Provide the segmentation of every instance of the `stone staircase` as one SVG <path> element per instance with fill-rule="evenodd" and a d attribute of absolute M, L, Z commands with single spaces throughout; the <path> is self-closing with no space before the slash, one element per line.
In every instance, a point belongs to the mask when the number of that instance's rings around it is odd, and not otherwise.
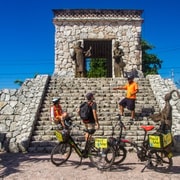
<path fill-rule="evenodd" d="M 79 129 L 73 128 L 72 133 L 77 140 L 82 141 L 84 140 L 83 129 L 84 127 L 81 121 L 76 112 L 76 110 L 81 103 L 85 101 L 85 94 L 88 92 L 95 92 L 95 100 L 98 106 L 98 114 L 100 126 L 100 129 L 96 131 L 95 136 L 100 137 L 102 136 L 107 137 L 112 136 L 112 127 L 116 125 L 117 120 L 117 116 L 115 116 L 119 113 L 118 104 L 119 100 L 125 96 L 125 91 L 118 91 L 112 89 L 115 87 L 123 85 L 128 81 L 124 78 L 63 78 L 52 76 L 50 79 L 46 94 L 40 108 L 39 117 L 36 122 L 32 136 L 31 142 L 28 151 L 31 152 L 51 152 L 52 149 L 57 141 L 54 134 L 54 129 L 57 129 L 56 125 L 52 125 L 49 119 L 51 102 L 52 98 L 57 96 L 61 97 L 61 104 L 64 110 L 68 112 L 72 118 L 74 123 L 79 125 L 83 128 Z M 134 80 L 139 83 L 139 93 L 137 94 L 136 109 L 136 115 L 137 121 L 132 125 L 127 125 L 127 129 L 124 133 L 124 137 L 132 139 L 139 143 L 143 142 L 142 141 L 144 132 L 140 127 L 140 125 L 155 124 L 147 118 L 150 112 L 158 112 L 159 108 L 156 102 L 156 100 L 152 92 L 148 79 L 142 78 Z M 125 116 L 123 120 L 126 125 L 130 118 L 130 112 L 127 110 L 125 110 Z M 114 136 L 118 136 L 119 130 L 117 126 L 114 132 Z"/>

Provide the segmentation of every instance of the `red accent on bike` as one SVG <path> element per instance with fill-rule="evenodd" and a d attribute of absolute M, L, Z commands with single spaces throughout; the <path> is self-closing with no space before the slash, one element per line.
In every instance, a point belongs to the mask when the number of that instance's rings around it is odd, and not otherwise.
<path fill-rule="evenodd" d="M 127 139 L 121 139 L 121 142 L 125 143 L 129 143 L 131 142 Z"/>
<path fill-rule="evenodd" d="M 146 131 L 150 131 L 154 129 L 156 127 L 152 125 L 144 126 L 146 125 L 142 125 L 141 128 L 142 128 Z"/>

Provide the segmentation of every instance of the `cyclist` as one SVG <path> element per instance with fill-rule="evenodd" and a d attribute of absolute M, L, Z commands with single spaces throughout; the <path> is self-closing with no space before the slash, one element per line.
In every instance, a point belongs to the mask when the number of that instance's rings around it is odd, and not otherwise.
<path fill-rule="evenodd" d="M 53 105 L 51 107 L 51 112 L 50 110 L 51 117 L 51 121 L 56 124 L 60 124 L 59 123 L 61 124 L 63 128 L 65 128 L 64 119 L 68 117 L 68 116 L 67 112 L 63 111 L 61 106 L 60 103 L 60 99 L 59 97 L 55 97 L 54 99 L 53 97 L 52 103 L 53 101 Z"/>
<path fill-rule="evenodd" d="M 90 107 L 90 114 L 89 119 L 85 120 L 83 120 L 84 126 L 85 124 L 86 129 L 93 129 L 91 130 L 99 129 L 100 127 L 98 119 L 97 110 L 97 105 L 95 101 L 94 102 L 95 97 L 94 99 L 94 94 L 92 93 L 87 93 L 86 96 L 87 102 Z M 87 140 L 87 134 L 88 136 L 87 132 L 85 135 L 85 139 Z M 80 113 L 80 109 L 79 108 L 78 113 Z"/>

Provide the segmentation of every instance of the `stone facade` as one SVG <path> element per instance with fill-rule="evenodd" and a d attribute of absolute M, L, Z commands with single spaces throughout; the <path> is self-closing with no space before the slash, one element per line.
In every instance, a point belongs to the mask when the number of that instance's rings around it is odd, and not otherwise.
<path fill-rule="evenodd" d="M 82 41 L 90 39 L 93 40 L 111 40 L 112 44 L 112 53 L 113 51 L 115 41 L 119 41 L 124 52 L 123 60 L 126 65 L 124 69 L 126 71 L 130 71 L 133 69 L 141 70 L 142 62 L 140 43 L 141 31 L 141 26 L 143 21 L 141 17 L 142 11 L 140 10 L 86 10 L 80 9 L 82 10 L 53 10 L 54 14 L 53 22 L 55 26 L 55 66 L 54 73 L 62 76 L 75 77 L 75 64 L 71 57 L 71 53 L 73 49 L 73 47 L 78 41 Z M 112 77 L 114 77 L 114 70 L 112 69 Z M 112 67 L 113 69 L 113 57 L 112 60 Z"/>
<path fill-rule="evenodd" d="M 5 89 L 0 91 L 0 151 L 6 150 L 12 152 L 22 152 L 26 151 L 27 147 L 29 146 L 31 135 L 33 131 L 36 120 L 39 113 L 39 109 L 43 99 L 44 94 L 47 84 L 49 76 L 47 75 L 39 75 L 34 79 L 27 79 L 23 84 L 21 88 L 17 90 L 13 90 Z"/>

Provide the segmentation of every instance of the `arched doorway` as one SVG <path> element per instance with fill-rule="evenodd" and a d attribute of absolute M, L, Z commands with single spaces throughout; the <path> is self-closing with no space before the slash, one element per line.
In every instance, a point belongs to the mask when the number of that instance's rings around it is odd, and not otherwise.
<path fill-rule="evenodd" d="M 86 66 L 85 68 L 88 73 L 90 67 L 91 66 L 89 66 L 92 61 L 100 61 L 102 62 L 98 64 L 102 64 L 103 63 L 105 70 L 105 77 L 112 77 L 112 41 L 110 40 L 84 40 L 84 48 L 85 50 L 89 49 L 90 45 L 92 47 L 91 52 L 92 54 L 90 58 L 85 58 L 85 62 Z"/>

